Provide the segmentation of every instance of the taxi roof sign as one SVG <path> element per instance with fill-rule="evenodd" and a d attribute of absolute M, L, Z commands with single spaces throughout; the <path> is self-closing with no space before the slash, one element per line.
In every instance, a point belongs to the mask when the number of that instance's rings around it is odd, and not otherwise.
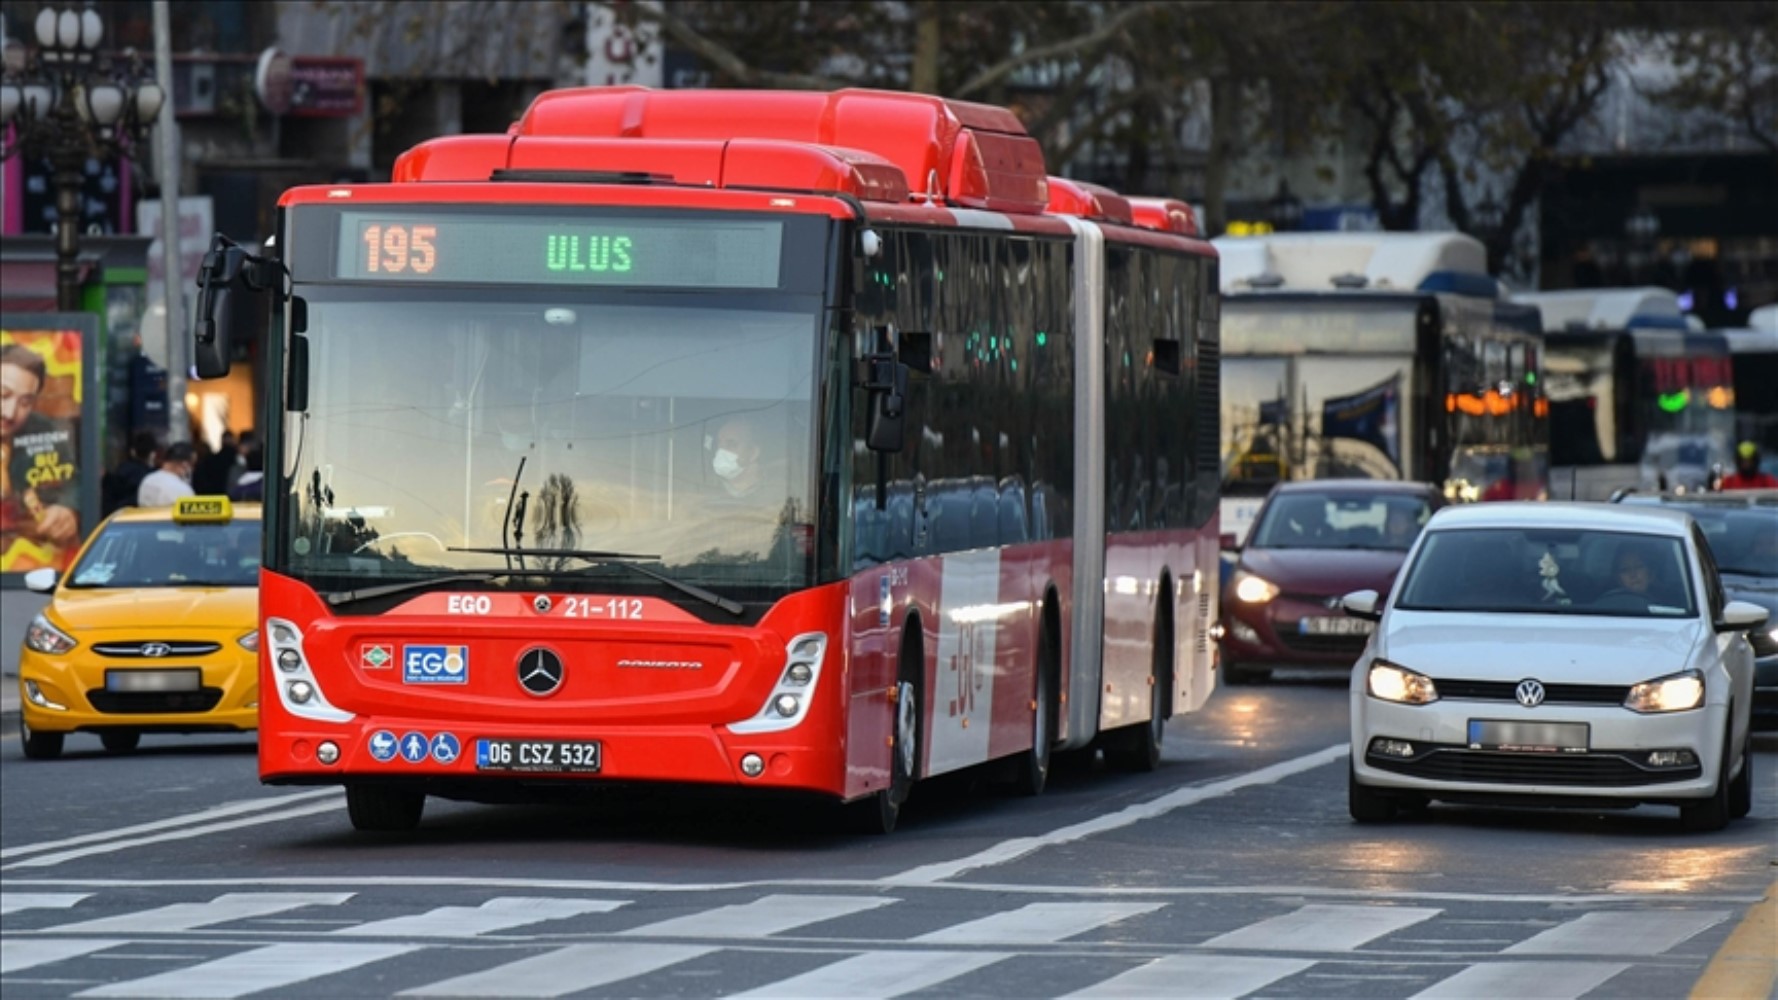
<path fill-rule="evenodd" d="M 173 506 L 173 521 L 180 523 L 226 522 L 232 519 L 232 504 L 226 496 L 191 496 L 177 499 Z"/>

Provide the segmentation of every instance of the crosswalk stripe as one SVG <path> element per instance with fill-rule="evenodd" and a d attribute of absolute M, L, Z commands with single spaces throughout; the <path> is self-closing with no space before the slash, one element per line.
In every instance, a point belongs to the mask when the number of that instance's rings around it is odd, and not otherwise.
<path fill-rule="evenodd" d="M 693 946 L 653 944 L 600 944 L 569 946 L 478 972 L 403 991 L 399 996 L 551 998 L 608 985 L 710 954 L 718 949 Z"/>
<path fill-rule="evenodd" d="M 1570 1000 L 1586 995 L 1614 976 L 1629 968 L 1628 964 L 1542 961 L 1527 962 L 1485 963 L 1473 965 L 1415 995 L 1411 1000 L 1470 1000 L 1477 997 L 1513 997 L 1528 1000 Z"/>
<path fill-rule="evenodd" d="M 437 908 L 427 912 L 386 919 L 337 929 L 331 934 L 341 936 L 434 937 L 469 937 L 539 922 L 575 917 L 587 913 L 605 913 L 626 905 L 625 901 L 556 898 L 496 897 L 476 907 L 451 906 Z"/>
<path fill-rule="evenodd" d="M 38 893 L 0 892 L 0 915 L 34 909 L 70 908 L 91 895 L 86 893 Z"/>
<path fill-rule="evenodd" d="M 922 951 L 918 952 L 874 952 L 853 956 L 809 972 L 738 994 L 731 994 L 729 998 L 782 998 L 786 1000 L 824 1000 L 842 996 L 850 1000 L 881 1000 L 928 988 L 1011 957 L 1008 953 Z"/>
<path fill-rule="evenodd" d="M 1731 917 L 1728 911 L 1671 911 L 1623 912 L 1592 912 L 1542 932 L 1503 950 L 1507 955 L 1576 954 L 1642 956 L 1660 954 L 1700 932 Z"/>
<path fill-rule="evenodd" d="M 1158 959 L 1066 996 L 1070 998 L 1127 998 L 1134 1000 L 1173 998 L 1188 995 L 1196 1000 L 1232 1000 L 1307 969 L 1316 963 L 1310 960 L 1211 955 L 1182 955 Z"/>
<path fill-rule="evenodd" d="M 1267 919 L 1210 939 L 1202 944 L 1203 948 L 1296 951 L 1351 951 L 1374 939 L 1437 916 L 1442 909 L 1388 906 L 1315 904 L 1304 906 L 1290 913 Z"/>
<path fill-rule="evenodd" d="M 353 892 L 337 893 L 228 893 L 204 903 L 180 903 L 143 911 L 61 925 L 44 929 L 51 933 L 96 933 L 115 934 L 138 933 L 170 933 L 227 922 L 263 916 L 309 906 L 338 905 L 352 898 Z"/>
<path fill-rule="evenodd" d="M 911 939 L 916 942 L 942 944 L 1052 942 L 1066 939 L 1101 926 L 1160 909 L 1164 904 L 1090 902 L 1086 903 L 1037 903 L 927 933 Z"/>
<path fill-rule="evenodd" d="M 85 955 L 124 943 L 118 940 L 90 938 L 74 939 L 28 938 L 0 938 L 0 974 L 10 974 L 37 966 Z"/>
<path fill-rule="evenodd" d="M 134 980 L 96 987 L 74 995 L 80 997 L 181 998 L 185 1000 L 228 1000 L 261 991 L 284 988 L 300 982 L 349 970 L 363 965 L 419 950 L 421 945 L 357 943 L 316 943 L 312 944 L 283 944 L 261 947 L 192 966 Z"/>
<path fill-rule="evenodd" d="M 771 895 L 746 904 L 725 906 L 626 930 L 619 933 L 632 936 L 667 936 L 741 938 L 763 937 L 812 923 L 841 917 L 887 905 L 895 900 L 882 897 L 799 895 Z"/>

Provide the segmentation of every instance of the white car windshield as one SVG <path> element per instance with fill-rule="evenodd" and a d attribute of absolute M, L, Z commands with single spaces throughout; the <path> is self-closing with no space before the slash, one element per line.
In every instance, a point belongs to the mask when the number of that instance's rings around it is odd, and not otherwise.
<path fill-rule="evenodd" d="M 1539 613 L 1673 619 L 1697 616 L 1686 548 L 1681 538 L 1578 528 L 1480 528 L 1443 530 L 1430 533 L 1407 572 L 1397 607 L 1403 610 L 1502 613 Z"/>

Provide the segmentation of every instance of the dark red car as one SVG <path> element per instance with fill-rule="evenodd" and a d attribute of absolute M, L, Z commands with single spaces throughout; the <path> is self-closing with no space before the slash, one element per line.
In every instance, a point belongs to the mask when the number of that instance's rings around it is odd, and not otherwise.
<path fill-rule="evenodd" d="M 1352 667 L 1375 623 L 1345 615 L 1338 602 L 1347 593 L 1368 588 L 1386 595 L 1408 552 L 1432 512 L 1446 503 L 1442 495 L 1430 485 L 1395 481 L 1354 479 L 1286 482 L 1274 487 L 1257 513 L 1225 585 L 1221 603 L 1224 629 L 1220 655 L 1225 677 L 1233 684 L 1267 678 L 1275 665 Z"/>

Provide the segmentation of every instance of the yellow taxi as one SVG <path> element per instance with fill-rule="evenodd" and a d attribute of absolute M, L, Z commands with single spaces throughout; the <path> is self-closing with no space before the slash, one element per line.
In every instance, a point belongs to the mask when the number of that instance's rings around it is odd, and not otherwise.
<path fill-rule="evenodd" d="M 28 627 L 20 658 L 21 736 L 27 758 L 52 759 L 60 754 L 68 733 L 95 733 L 109 752 L 133 751 L 143 733 L 253 731 L 257 726 L 257 593 L 261 532 L 260 504 L 235 504 L 220 496 L 185 497 L 169 508 L 128 508 L 110 516 L 92 533 L 64 578 L 48 567 L 25 574 L 27 588 L 53 596 Z"/>

